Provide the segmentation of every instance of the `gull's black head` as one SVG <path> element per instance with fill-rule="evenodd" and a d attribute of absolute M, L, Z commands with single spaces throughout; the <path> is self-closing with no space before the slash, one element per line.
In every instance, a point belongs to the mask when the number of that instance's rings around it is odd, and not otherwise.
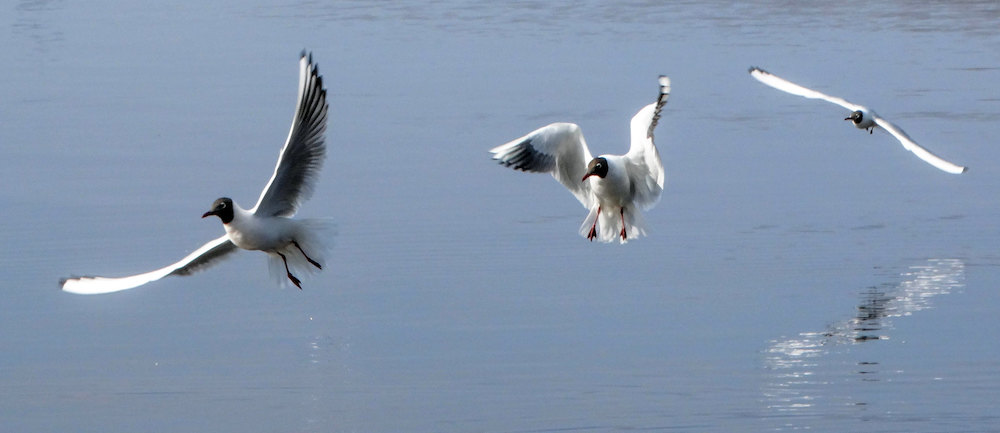
<path fill-rule="evenodd" d="M 585 175 L 582 180 L 586 180 L 589 176 L 596 176 L 600 178 L 605 178 L 608 172 L 608 161 L 603 157 L 597 157 L 592 160 L 588 165 L 587 171 Z"/>
<path fill-rule="evenodd" d="M 233 202 L 230 198 L 222 197 L 214 201 L 212 205 L 211 210 L 203 214 L 202 219 L 211 215 L 218 216 L 224 224 L 230 223 L 234 217 L 234 207 Z"/>
<path fill-rule="evenodd" d="M 851 113 L 849 117 L 848 117 L 843 120 L 850 120 L 855 124 L 859 124 L 864 120 L 863 117 L 863 112 L 859 110 Z"/>

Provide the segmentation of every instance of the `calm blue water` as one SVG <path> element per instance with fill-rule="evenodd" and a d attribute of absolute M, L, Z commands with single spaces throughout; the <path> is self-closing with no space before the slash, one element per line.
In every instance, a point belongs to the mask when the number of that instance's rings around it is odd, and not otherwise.
<path fill-rule="evenodd" d="M 1000 188 L 1000 9 L 995 2 L 845 2 L 808 6 L 786 1 L 754 6 L 722 1 L 680 3 L 530 2 L 253 2 L 124 4 L 115 2 L 20 1 L 4 6 L 0 18 L 0 169 L 3 240 L 0 321 L 0 423 L 5 431 L 152 432 L 201 431 L 248 432 L 843 431 L 908 432 L 998 431 L 1000 271 L 997 192 Z M 164 266 L 221 233 L 218 223 L 198 218 L 216 197 L 226 195 L 251 206 L 270 174 L 294 107 L 298 52 L 311 49 L 330 90 L 329 157 L 314 196 L 299 215 L 332 218 L 338 227 L 328 268 L 302 291 L 273 288 L 262 254 L 244 253 L 196 276 L 167 279 L 120 294 L 90 297 L 60 293 L 57 279 L 74 273 L 126 275 Z M 624 246 L 589 244 L 575 232 L 586 211 L 551 177 L 512 172 L 491 162 L 487 150 L 554 120 L 579 122 L 594 153 L 619 153 L 627 148 L 628 119 L 655 96 L 657 74 L 670 75 L 674 88 L 656 135 L 669 183 L 658 206 L 645 214 L 651 235 Z M 940 156 L 971 167 L 962 177 L 944 174 L 918 160 L 882 132 L 871 136 L 844 125 L 838 107 L 780 93 L 748 78 L 750 65 L 875 108 Z"/>

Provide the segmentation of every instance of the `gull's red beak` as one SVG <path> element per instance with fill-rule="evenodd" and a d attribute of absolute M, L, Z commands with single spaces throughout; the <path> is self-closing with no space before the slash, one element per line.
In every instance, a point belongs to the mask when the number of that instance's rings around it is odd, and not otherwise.
<path fill-rule="evenodd" d="M 209 217 L 207 216 L 215 215 L 215 213 L 211 211 L 207 212 L 202 215 L 202 218 Z"/>

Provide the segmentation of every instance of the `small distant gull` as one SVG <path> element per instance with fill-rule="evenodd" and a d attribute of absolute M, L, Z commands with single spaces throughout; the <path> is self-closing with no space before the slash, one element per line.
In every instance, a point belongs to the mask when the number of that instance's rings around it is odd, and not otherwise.
<path fill-rule="evenodd" d="M 670 79 L 665 76 L 659 76 L 659 94 L 655 102 L 644 107 L 631 119 L 631 146 L 625 155 L 603 155 L 592 157 L 578 125 L 571 123 L 555 123 L 545 126 L 517 139 L 490 150 L 494 159 L 503 165 L 527 172 L 548 172 L 569 190 L 590 211 L 580 229 L 580 234 L 593 242 L 594 237 L 603 242 L 612 242 L 617 238 L 624 244 L 628 239 L 645 235 L 645 223 L 639 210 L 652 208 L 659 200 L 664 184 L 664 169 L 653 141 L 653 133 L 670 92 Z"/>
<path fill-rule="evenodd" d="M 188 275 L 215 263 L 239 249 L 265 251 L 269 256 L 271 269 L 280 271 L 282 266 L 285 273 L 280 279 L 286 278 L 301 289 L 301 281 L 291 273 L 292 269 L 310 271 L 321 269 L 325 249 L 320 233 L 326 223 L 320 220 L 291 220 L 299 207 L 311 194 L 313 185 L 325 157 L 324 135 L 327 121 L 328 106 L 321 78 L 311 56 L 303 52 L 301 56 L 297 105 L 291 128 L 271 178 L 252 209 L 244 210 L 227 197 L 217 199 L 202 217 L 217 216 L 222 221 L 226 234 L 207 243 L 179 261 L 163 268 L 138 275 L 116 278 L 90 276 L 67 278 L 60 281 L 63 291 L 80 294 L 100 294 L 130 289 L 172 275 Z"/>
<path fill-rule="evenodd" d="M 750 67 L 749 72 L 752 77 L 767 85 L 791 94 L 811 99 L 821 99 L 841 106 L 851 111 L 850 115 L 843 120 L 852 120 L 855 127 L 866 130 L 871 134 L 875 127 L 880 127 L 899 140 L 903 147 L 912 152 L 921 159 L 939 169 L 952 174 L 960 174 L 968 171 L 966 167 L 956 165 L 941 158 L 915 143 L 903 130 L 878 115 L 869 108 L 851 103 L 841 98 L 831 96 L 801 86 L 783 79 L 757 67 Z"/>

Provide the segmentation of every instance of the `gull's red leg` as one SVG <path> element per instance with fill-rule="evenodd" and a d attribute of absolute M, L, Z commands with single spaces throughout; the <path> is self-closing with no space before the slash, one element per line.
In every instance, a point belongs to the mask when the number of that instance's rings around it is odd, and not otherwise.
<path fill-rule="evenodd" d="M 624 216 L 624 209 L 623 206 L 620 210 L 621 220 L 622 224 L 622 228 L 620 234 L 622 240 L 626 240 L 627 236 L 626 231 L 626 226 Z"/>
<path fill-rule="evenodd" d="M 596 229 L 597 222 L 601 211 L 601 207 L 599 206 L 595 220 L 593 225 L 588 234 L 587 238 L 591 241 L 597 236 Z"/>
<path fill-rule="evenodd" d="M 288 266 L 286 257 L 282 253 L 275 251 L 282 259 L 284 263 L 286 270 L 286 274 L 289 279 L 301 290 L 302 288 L 300 284 L 300 280 L 290 273 Z"/>
<path fill-rule="evenodd" d="M 311 264 L 320 269 L 322 269 L 322 266 L 317 262 L 312 259 L 305 253 L 301 247 L 297 242 L 293 240 L 292 243 L 303 255 Z"/>

